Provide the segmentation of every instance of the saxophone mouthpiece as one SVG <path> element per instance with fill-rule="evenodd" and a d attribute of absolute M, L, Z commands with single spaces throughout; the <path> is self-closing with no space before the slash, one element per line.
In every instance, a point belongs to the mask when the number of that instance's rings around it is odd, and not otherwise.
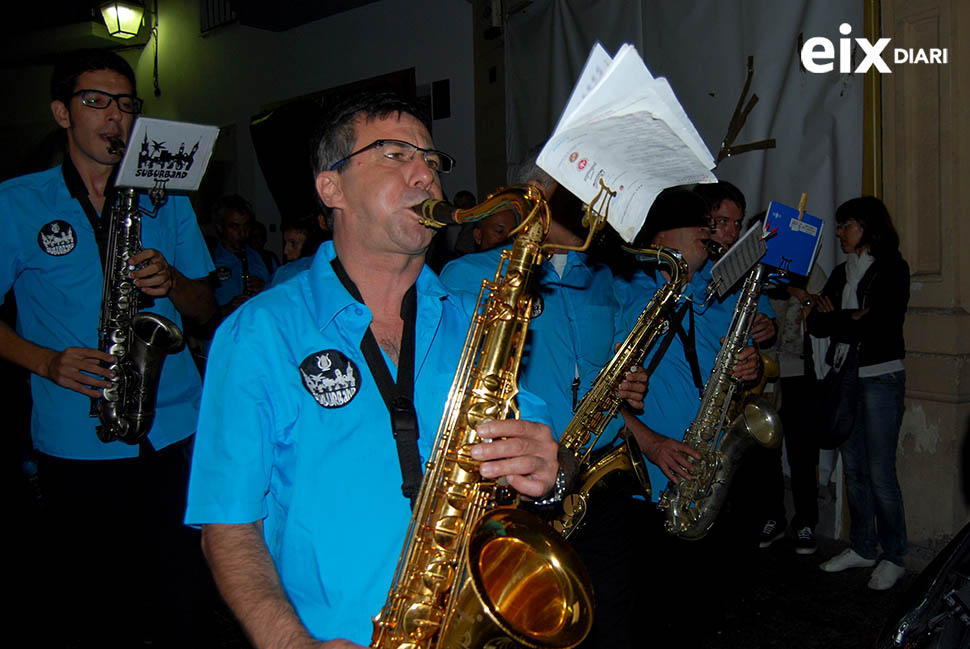
<path fill-rule="evenodd" d="M 704 239 L 703 242 L 709 255 L 716 258 L 721 257 L 727 250 L 718 242 L 712 239 Z"/>
<path fill-rule="evenodd" d="M 126 149 L 126 144 L 119 136 L 108 136 L 109 144 L 108 153 L 111 155 L 123 155 Z"/>
<path fill-rule="evenodd" d="M 430 228 L 437 229 L 459 222 L 455 216 L 460 209 L 442 200 L 429 198 L 410 208 L 419 215 L 419 222 L 423 225 Z"/>

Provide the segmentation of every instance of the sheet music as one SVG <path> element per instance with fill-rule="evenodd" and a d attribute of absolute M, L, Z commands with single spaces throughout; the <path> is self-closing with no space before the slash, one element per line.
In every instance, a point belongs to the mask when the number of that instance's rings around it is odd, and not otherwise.
<path fill-rule="evenodd" d="M 555 130 L 538 158 L 538 164 L 561 184 L 587 203 L 599 192 L 599 180 L 616 193 L 610 205 L 608 220 L 625 240 L 631 241 L 641 227 L 656 196 L 666 187 L 682 184 L 717 181 L 712 172 L 714 159 L 665 80 L 653 77 L 632 45 L 623 45 L 604 71 L 605 52 L 598 43 L 593 49 Z"/>
<path fill-rule="evenodd" d="M 721 259 L 712 266 L 711 272 L 718 294 L 722 297 L 727 294 L 737 281 L 746 275 L 763 256 L 767 250 L 767 245 L 761 236 L 763 231 L 760 223 L 756 223 L 729 249 Z"/>
<path fill-rule="evenodd" d="M 573 89 L 553 133 L 558 132 L 562 125 L 563 119 L 574 114 L 578 105 L 588 96 L 603 77 L 612 62 L 611 58 L 598 40 L 594 45 L 581 72 L 579 81 Z"/>

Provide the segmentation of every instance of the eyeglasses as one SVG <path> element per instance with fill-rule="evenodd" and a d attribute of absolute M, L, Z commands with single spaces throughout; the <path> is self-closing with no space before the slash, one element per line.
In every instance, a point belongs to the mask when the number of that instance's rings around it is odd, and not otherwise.
<path fill-rule="evenodd" d="M 379 139 L 336 162 L 328 170 L 332 171 L 355 156 L 369 150 L 378 149 L 385 158 L 399 162 L 411 162 L 417 153 L 421 152 L 423 160 L 432 171 L 443 173 L 449 173 L 454 169 L 456 162 L 453 157 L 441 151 L 430 149 L 425 149 L 404 141 L 387 139 Z"/>
<path fill-rule="evenodd" d="M 72 97 L 77 96 L 81 96 L 81 103 L 85 106 L 97 109 L 107 109 L 113 100 L 117 102 L 119 109 L 123 112 L 131 114 L 139 114 L 143 105 L 143 100 L 132 95 L 128 94 L 111 94 L 99 90 L 87 89 L 82 89 L 73 93 Z"/>

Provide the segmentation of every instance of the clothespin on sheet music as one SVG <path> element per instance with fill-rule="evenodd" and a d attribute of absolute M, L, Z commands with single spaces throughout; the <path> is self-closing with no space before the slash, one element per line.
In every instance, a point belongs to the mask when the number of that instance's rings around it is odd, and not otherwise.
<path fill-rule="evenodd" d="M 798 205 L 798 220 L 802 221 L 804 216 L 807 204 L 807 193 L 802 193 Z"/>

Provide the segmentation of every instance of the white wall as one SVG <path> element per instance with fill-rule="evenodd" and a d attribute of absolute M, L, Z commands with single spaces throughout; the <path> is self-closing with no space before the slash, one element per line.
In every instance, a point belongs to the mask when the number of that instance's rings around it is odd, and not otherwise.
<path fill-rule="evenodd" d="M 265 105 L 377 75 L 414 67 L 418 85 L 450 78 L 452 117 L 433 122 L 435 145 L 453 155 L 460 161 L 455 171 L 444 179 L 446 193 L 476 186 L 474 158 L 474 108 L 471 5 L 463 0 L 385 0 L 283 32 L 271 32 L 232 24 L 203 37 L 199 34 L 199 9 L 197 0 L 160 0 L 159 5 L 159 72 L 162 97 L 154 98 L 152 88 L 154 45 L 151 41 L 143 49 L 121 53 L 134 65 L 140 94 L 146 101 L 146 115 L 234 127 L 237 187 L 228 187 L 252 200 L 261 221 L 278 224 L 279 215 L 258 166 L 249 134 L 249 120 Z M 51 67 L 34 66 L 0 70 L 0 81 L 8 88 L 22 89 L 14 106 L 4 107 L 0 123 L 0 145 L 5 132 L 14 132 L 24 127 L 37 130 L 51 124 L 47 88 Z M 271 238 L 270 247 L 277 250 L 279 241 Z"/>

